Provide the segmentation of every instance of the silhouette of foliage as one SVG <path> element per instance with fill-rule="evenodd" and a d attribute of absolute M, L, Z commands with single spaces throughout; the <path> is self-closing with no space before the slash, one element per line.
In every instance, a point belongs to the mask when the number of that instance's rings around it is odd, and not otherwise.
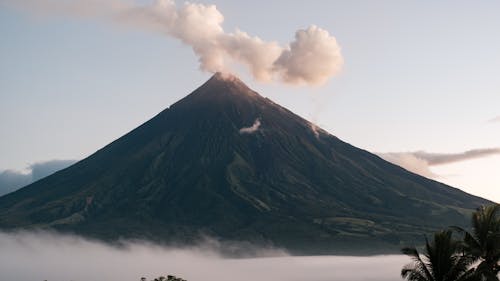
<path fill-rule="evenodd" d="M 462 240 L 454 240 L 452 236 L 452 230 L 446 230 L 434 233 L 434 240 L 430 243 L 426 238 L 425 253 L 423 254 L 419 253 L 415 247 L 403 248 L 402 252 L 413 259 L 413 263 L 406 265 L 401 272 L 402 277 L 410 281 L 499 281 L 498 275 L 500 271 L 500 205 L 497 204 L 489 206 L 484 206 L 480 208 L 472 214 L 472 232 L 456 226 L 451 228 L 462 234 Z"/>
<path fill-rule="evenodd" d="M 409 281 L 461 281 L 472 280 L 474 271 L 470 267 L 474 259 L 460 253 L 461 245 L 460 241 L 452 239 L 452 230 L 444 230 L 434 234 L 433 241 L 429 242 L 426 238 L 425 253 L 421 255 L 415 247 L 402 248 L 402 252 L 413 259 L 413 263 L 406 265 L 401 272 L 401 276 Z"/>
<path fill-rule="evenodd" d="M 173 275 L 167 275 L 167 277 L 163 276 L 160 276 L 151 280 L 152 281 L 188 281 L 182 278 L 177 277 Z M 144 277 L 141 277 L 140 281 L 146 281 L 148 280 Z"/>
<path fill-rule="evenodd" d="M 476 269 L 478 280 L 487 281 L 499 281 L 498 274 L 500 270 L 500 205 L 493 205 L 479 208 L 472 216 L 472 231 L 469 232 L 459 227 L 453 227 L 463 234 L 463 249 L 464 253 L 470 256 L 475 262 L 479 262 Z"/>

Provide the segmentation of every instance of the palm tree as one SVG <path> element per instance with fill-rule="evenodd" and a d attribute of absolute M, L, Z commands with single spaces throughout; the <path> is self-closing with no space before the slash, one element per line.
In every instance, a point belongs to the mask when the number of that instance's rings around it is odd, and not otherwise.
<path fill-rule="evenodd" d="M 472 280 L 474 270 L 469 268 L 473 261 L 470 257 L 460 254 L 460 242 L 453 239 L 451 230 L 436 232 L 431 243 L 426 238 L 425 254 L 421 255 L 415 247 L 403 248 L 402 252 L 413 259 L 413 263 L 406 265 L 401 272 L 402 277 L 409 281 L 464 281 Z"/>
<path fill-rule="evenodd" d="M 479 208 L 472 216 L 472 232 L 470 233 L 463 229 L 458 227 L 454 227 L 464 235 L 463 240 L 463 248 L 464 252 L 472 257 L 476 262 L 479 261 L 476 271 L 479 280 L 492 281 L 499 281 L 498 274 L 500 271 L 500 267 L 499 263 L 500 259 L 500 205 L 493 205 Z"/>

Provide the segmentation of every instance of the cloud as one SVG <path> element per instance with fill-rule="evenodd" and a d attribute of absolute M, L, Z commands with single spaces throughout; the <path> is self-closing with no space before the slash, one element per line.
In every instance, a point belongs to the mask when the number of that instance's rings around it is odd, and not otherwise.
<path fill-rule="evenodd" d="M 239 130 L 240 134 L 250 134 L 256 132 L 259 128 L 261 124 L 260 120 L 258 119 L 256 119 L 253 124 L 252 126 L 248 127 L 244 127 Z"/>
<path fill-rule="evenodd" d="M 124 242 L 121 248 L 98 242 L 86 240 L 79 237 L 40 232 L 0 233 L 0 270 L 3 280 L 104 280 L 108 281 L 137 280 L 144 276 L 150 280 L 161 275 L 172 274 L 190 281 L 243 281 L 264 280 L 287 281 L 312 280 L 317 281 L 337 280 L 352 281 L 362 280 L 373 281 L 393 281 L 400 280 L 399 274 L 402 266 L 408 262 L 408 257 L 399 255 L 389 256 L 361 257 L 322 256 L 312 257 L 294 257 L 285 255 L 281 252 L 276 252 L 274 257 L 233 259 L 225 257 L 215 250 L 205 246 L 186 248 L 175 248 L 161 247 L 150 243 L 134 242 Z"/>
<path fill-rule="evenodd" d="M 343 63 L 343 59 L 339 47 L 335 38 L 326 31 L 314 25 L 305 30 L 300 30 L 296 32 L 295 39 L 290 45 L 289 49 L 284 50 L 274 64 L 276 70 L 281 73 L 282 78 L 285 82 L 294 83 L 321 84 L 325 83 L 332 74 L 340 72 Z"/>
<path fill-rule="evenodd" d="M 442 153 L 429 153 L 422 151 L 414 152 L 414 155 L 418 158 L 423 159 L 429 163 L 429 165 L 440 165 L 469 160 L 473 159 L 486 157 L 491 155 L 500 154 L 500 148 L 488 148 L 484 149 L 476 149 L 470 150 L 460 153 L 452 153 L 448 154 Z"/>
<path fill-rule="evenodd" d="M 425 160 L 419 158 L 410 152 L 394 152 L 390 153 L 378 153 L 377 155 L 387 161 L 404 168 L 409 171 L 413 172 L 413 173 L 421 175 L 428 178 L 435 178 L 439 177 L 430 170 L 429 163 Z"/>
<path fill-rule="evenodd" d="M 488 121 L 489 122 L 493 123 L 494 122 L 500 122 L 500 116 L 496 116 L 498 117 L 493 118 Z"/>
<path fill-rule="evenodd" d="M 28 167 L 28 172 L 22 172 L 11 170 L 7 170 L 0 172 L 0 196 L 9 193 L 45 177 L 69 166 L 77 162 L 76 160 L 52 160 L 50 161 L 40 162 L 32 164 Z"/>
<path fill-rule="evenodd" d="M 0 173 L 0 196 L 9 193 L 27 185 L 32 182 L 32 177 L 31 173 L 29 174 L 23 174 L 23 173 L 11 170 L 5 170 Z"/>
<path fill-rule="evenodd" d="M 55 15 L 86 19 L 107 21 L 123 27 L 134 28 L 154 32 L 177 39 L 186 45 L 191 47 L 198 58 L 201 70 L 212 72 L 230 72 L 232 63 L 236 63 L 246 66 L 255 79 L 262 81 L 279 81 L 291 84 L 321 85 L 341 70 L 343 63 L 340 47 L 334 37 L 325 30 L 313 25 L 305 29 L 296 30 L 294 41 L 283 46 L 274 41 L 267 42 L 256 36 L 252 36 L 241 30 L 237 30 L 233 33 L 224 31 L 222 25 L 225 18 L 214 5 L 209 5 L 186 2 L 182 7 L 177 7 L 173 0 L 157 0 L 148 5 L 141 5 L 133 2 L 114 0 L 101 1 L 95 0 L 0 0 L 0 4 L 9 5 L 40 15 Z"/>
<path fill-rule="evenodd" d="M 459 153 L 429 153 L 424 151 L 410 152 L 377 153 L 380 157 L 387 161 L 400 166 L 414 173 L 430 178 L 436 178 L 440 177 L 429 169 L 432 166 L 441 165 L 464 161 L 485 157 L 497 154 L 500 154 L 500 148 L 487 148 L 483 149 L 474 149 Z"/>
<path fill-rule="evenodd" d="M 47 161 L 35 163 L 30 165 L 29 167 L 31 171 L 33 181 L 36 181 L 47 176 L 72 165 L 78 161 L 76 160 L 49 160 L 51 161 Z"/>

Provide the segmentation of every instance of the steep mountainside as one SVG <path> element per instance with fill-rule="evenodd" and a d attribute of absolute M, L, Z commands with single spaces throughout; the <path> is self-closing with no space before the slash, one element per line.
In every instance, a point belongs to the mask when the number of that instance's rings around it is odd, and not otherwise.
<path fill-rule="evenodd" d="M 352 146 L 320 129 L 316 134 L 309 122 L 254 92 L 233 76 L 217 74 L 198 89 L 134 130 L 74 165 L 17 191 L 0 198 L 0 228 L 53 228 L 104 239 L 115 239 L 120 237 L 150 239 L 163 242 L 189 243 L 203 235 L 213 236 L 224 240 L 241 241 L 284 247 L 296 253 L 377 253 L 397 251 L 401 245 L 421 240 L 424 233 L 449 225 L 467 225 L 470 211 L 487 201 L 432 180 L 413 174 L 370 153 Z M 254 130 L 239 131 L 254 124 Z"/>

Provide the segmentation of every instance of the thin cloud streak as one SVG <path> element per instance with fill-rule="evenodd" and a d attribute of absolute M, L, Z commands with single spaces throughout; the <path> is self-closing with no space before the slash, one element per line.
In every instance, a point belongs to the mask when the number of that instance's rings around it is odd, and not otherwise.
<path fill-rule="evenodd" d="M 418 158 L 427 161 L 430 166 L 436 165 L 440 165 L 463 161 L 474 159 L 481 158 L 497 154 L 500 154 L 500 148 L 488 148 L 484 149 L 476 149 L 470 150 L 460 153 L 452 153 L 448 154 L 440 153 L 429 153 L 422 151 L 414 152 L 414 155 Z"/>
<path fill-rule="evenodd" d="M 416 174 L 429 178 L 438 178 L 438 175 L 434 173 L 430 170 L 429 164 L 426 160 L 415 157 L 414 153 L 408 152 L 392 152 L 390 153 L 378 153 L 377 155 L 383 159 Z"/>
<path fill-rule="evenodd" d="M 232 33 L 224 31 L 222 25 L 225 18 L 215 5 L 210 5 L 186 2 L 183 6 L 177 7 L 174 0 L 157 0 L 149 4 L 141 5 L 135 2 L 114 0 L 101 1 L 95 0 L 0 0 L 0 4 L 12 6 L 38 15 L 53 16 L 63 16 L 75 18 L 107 21 L 122 27 L 139 29 L 158 33 L 179 40 L 186 45 L 191 47 L 198 58 L 201 70 L 211 72 L 230 72 L 232 63 L 237 63 L 246 67 L 256 80 L 267 82 L 274 81 L 298 85 L 320 85 L 326 83 L 329 78 L 339 73 L 343 65 L 343 58 L 341 54 L 341 49 L 335 38 L 329 32 L 314 25 L 296 31 L 294 40 L 288 44 L 282 45 L 275 41 L 267 42 L 256 36 L 252 36 L 238 29 Z"/>
<path fill-rule="evenodd" d="M 387 161 L 402 167 L 414 173 L 430 178 L 439 178 L 440 176 L 432 172 L 430 168 L 433 166 L 449 164 L 469 160 L 482 158 L 494 155 L 500 154 L 500 148 L 487 148 L 483 149 L 474 149 L 459 153 L 429 153 L 424 151 L 410 152 L 402 152 L 376 153 L 382 158 Z"/>

